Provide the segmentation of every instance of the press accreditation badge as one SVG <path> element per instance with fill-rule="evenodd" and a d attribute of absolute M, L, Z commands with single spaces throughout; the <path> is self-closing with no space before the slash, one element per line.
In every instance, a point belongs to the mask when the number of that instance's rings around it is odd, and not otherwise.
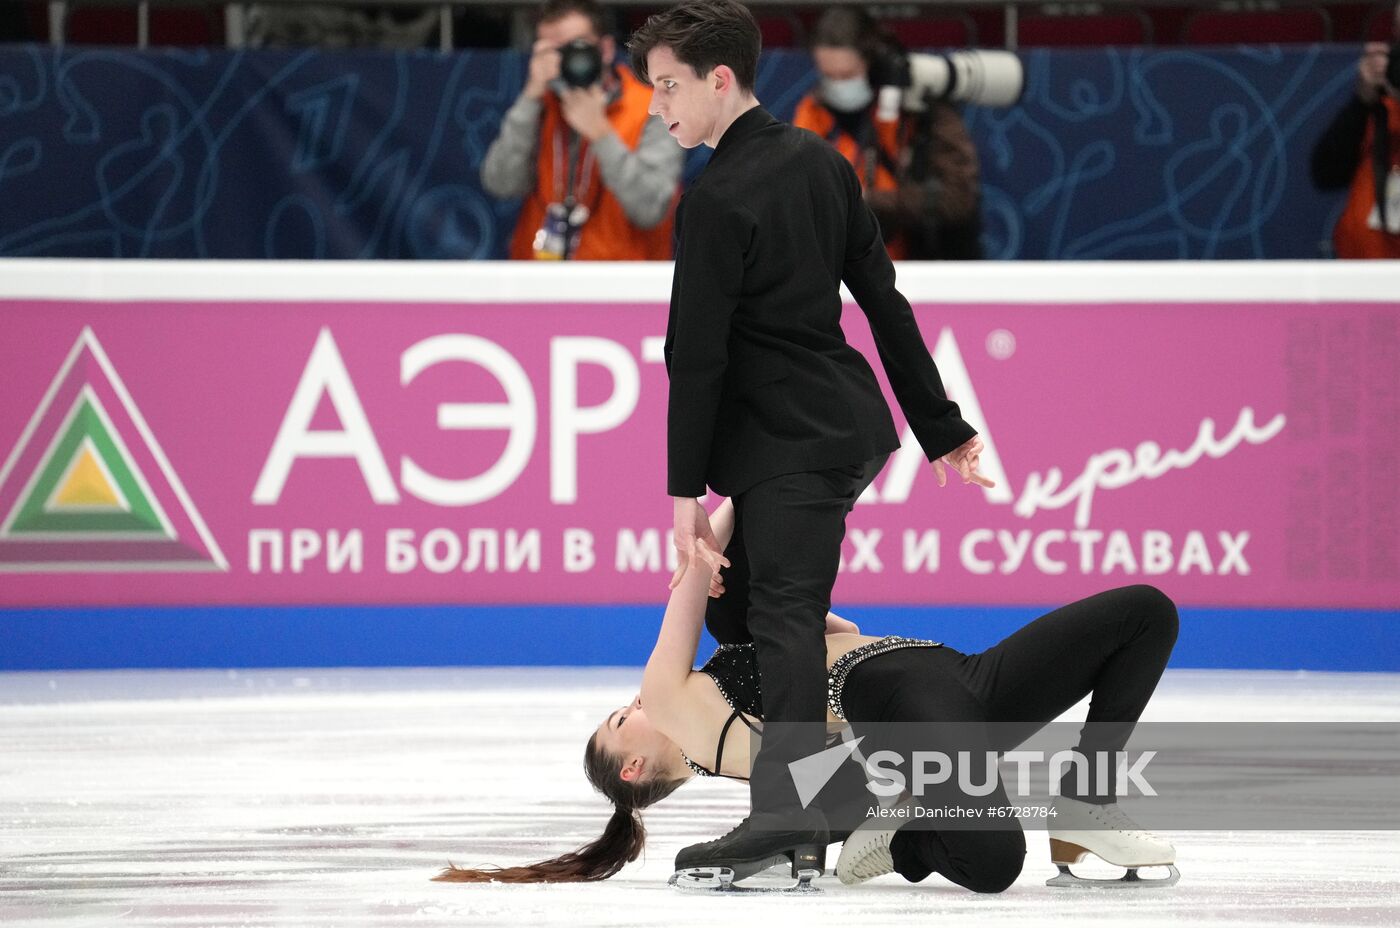
<path fill-rule="evenodd" d="M 590 217 L 589 209 L 570 198 L 561 203 L 552 203 L 547 206 L 541 227 L 535 234 L 533 247 L 536 260 L 567 260 L 577 251 L 581 229 Z"/>
<path fill-rule="evenodd" d="M 1400 235 L 1400 168 L 1392 168 L 1385 185 L 1386 216 L 1386 231 L 1393 235 Z M 1380 230 L 1380 212 L 1378 207 L 1373 207 L 1368 219 L 1368 228 L 1375 230 Z"/>

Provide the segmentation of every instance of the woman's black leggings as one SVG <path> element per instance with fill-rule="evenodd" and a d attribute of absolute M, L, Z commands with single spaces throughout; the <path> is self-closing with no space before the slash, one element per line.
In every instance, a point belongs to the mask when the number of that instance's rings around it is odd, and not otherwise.
<path fill-rule="evenodd" d="M 1010 750 L 1091 692 L 1092 698 L 1077 752 L 1121 751 L 1164 671 L 1177 635 L 1177 613 L 1172 600 L 1152 586 L 1138 585 L 1103 592 L 1043 615 L 985 652 L 967 655 L 950 648 L 896 650 L 861 662 L 847 677 L 842 706 L 856 736 L 864 723 L 1020 723 L 989 728 L 985 747 L 1000 752 Z M 1014 826 L 999 830 L 931 830 L 915 826 L 899 830 L 891 847 L 897 872 L 916 883 L 935 871 L 955 883 L 979 892 L 999 892 L 1015 881 L 1022 868 L 1026 842 L 1018 822 Z M 999 782 L 987 804 L 1008 805 Z M 1080 797 L 1090 801 L 1112 801 L 1101 792 Z"/>

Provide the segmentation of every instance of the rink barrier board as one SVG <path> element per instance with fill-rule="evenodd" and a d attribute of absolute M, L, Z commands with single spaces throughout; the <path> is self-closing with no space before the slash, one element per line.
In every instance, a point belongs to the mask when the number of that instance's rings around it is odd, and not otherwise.
<path fill-rule="evenodd" d="M 669 571 L 641 555 L 669 511 L 662 490 L 665 379 L 658 354 L 671 271 L 668 264 L 581 265 L 68 261 L 0 260 L 0 364 L 10 383 L 0 406 L 0 535 L 28 526 L 49 538 L 0 537 L 0 668 L 641 663 L 649 650 Z M 1148 443 L 1179 452 L 1211 421 L 1216 449 L 1165 472 L 1100 483 L 1090 506 L 1040 495 L 1025 514 L 969 488 L 936 489 L 916 453 L 892 462 L 877 482 L 878 501 L 853 513 L 836 603 L 867 604 L 871 631 L 927 635 L 966 649 L 983 648 L 1050 605 L 1130 582 L 1154 582 L 1180 603 L 1185 619 L 1177 666 L 1396 670 L 1400 571 L 1397 557 L 1400 394 L 1400 263 L 1152 264 L 901 265 L 899 285 L 914 303 L 950 390 L 998 453 L 984 457 L 1025 500 L 1033 477 L 1063 466 L 1070 477 Z M 253 498 L 293 393 L 309 382 L 317 345 L 327 346 L 368 410 L 401 501 L 380 506 L 350 461 L 297 460 L 267 505 Z M 517 369 L 538 426 L 534 451 L 478 505 L 445 505 L 405 491 L 397 464 L 411 455 L 437 473 L 473 473 L 493 458 L 430 457 L 475 450 L 431 418 L 439 402 L 495 398 L 483 360 Z M 146 543 L 146 564 L 114 560 L 120 536 L 65 539 L 45 506 L 63 499 L 66 461 L 82 439 L 115 462 L 110 442 L 120 438 L 146 484 L 111 474 L 115 487 L 152 503 L 128 528 L 164 519 L 177 544 Z M 561 465 L 549 424 L 556 405 L 556 337 L 594 342 L 567 404 L 595 410 L 616 387 L 603 369 L 632 374 L 634 407 L 614 428 L 575 428 L 576 457 Z M 460 569 L 393 571 L 385 557 L 393 533 L 407 529 L 437 557 L 451 550 L 448 527 L 462 540 Z M 415 351 L 468 334 L 478 353 L 442 368 L 467 381 L 407 384 Z M 568 573 L 559 541 L 586 525 L 600 542 L 598 568 Z M 329 554 L 350 527 L 365 529 L 364 572 Z M 507 564 L 512 532 L 540 531 L 539 564 Z M 502 567 L 471 564 L 475 532 L 502 546 Z M 342 427 L 325 396 L 307 430 Z M 269 532 L 287 546 L 288 567 L 271 570 Z M 320 545 L 321 559 L 291 563 L 297 544 Z M 34 572 L 35 550 L 73 552 Z M 1091 556 L 1066 531 L 1101 533 Z M 883 572 L 868 555 L 880 530 Z M 870 348 L 859 323 L 850 339 Z"/>
<path fill-rule="evenodd" d="M 287 667 L 490 666 L 642 666 L 651 650 L 662 610 L 661 606 L 622 604 L 579 606 L 334 606 L 52 609 L 0 610 L 0 671 Z M 1254 669 L 1310 671 L 1400 672 L 1400 612 L 1357 610 L 1265 610 L 1182 607 L 1181 628 L 1170 668 Z M 938 640 L 967 653 L 984 650 L 1052 607 L 1016 606 L 903 606 L 875 605 L 840 610 L 867 634 L 894 634 Z M 698 651 L 702 662 L 715 643 L 706 633 Z"/>

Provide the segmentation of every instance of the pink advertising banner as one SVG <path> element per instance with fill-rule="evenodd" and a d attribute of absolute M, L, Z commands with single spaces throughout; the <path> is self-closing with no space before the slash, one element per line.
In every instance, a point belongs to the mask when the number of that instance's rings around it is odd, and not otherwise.
<path fill-rule="evenodd" d="M 652 603 L 665 597 L 670 506 L 664 494 L 666 376 L 660 350 L 667 312 L 663 299 L 639 303 L 401 302 L 0 299 L 0 371 L 0 604 Z M 1375 302 L 1051 304 L 918 302 L 916 313 L 951 394 L 988 441 L 984 466 L 997 488 L 942 487 L 910 437 L 851 516 L 837 601 L 868 603 L 1052 603 L 1125 582 L 1154 582 L 1184 604 L 1393 608 L 1400 602 L 1400 307 Z M 875 359 L 865 320 L 848 307 L 849 339 Z"/>

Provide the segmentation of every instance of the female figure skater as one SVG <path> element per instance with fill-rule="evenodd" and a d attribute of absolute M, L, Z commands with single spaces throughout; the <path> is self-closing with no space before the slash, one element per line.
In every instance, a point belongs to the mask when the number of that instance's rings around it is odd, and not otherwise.
<path fill-rule="evenodd" d="M 1103 592 L 1041 616 L 987 651 L 969 655 L 932 642 L 897 637 L 871 638 L 837 616 L 828 616 L 829 723 L 847 722 L 856 735 L 884 723 L 959 724 L 959 749 L 971 749 L 966 732 L 983 732 L 985 750 L 1008 751 L 1090 693 L 1093 697 L 1076 754 L 1121 751 L 1166 666 L 1177 632 L 1177 612 L 1171 600 L 1153 587 L 1138 585 Z M 751 770 L 750 731 L 760 729 L 761 701 L 752 644 L 722 644 L 700 671 L 692 670 L 709 597 L 725 593 L 720 575 L 693 569 L 672 593 L 636 699 L 611 713 L 588 739 L 584 758 L 586 776 L 616 807 L 601 837 L 574 852 L 526 866 L 481 869 L 449 868 L 434 879 L 465 882 L 575 882 L 607 879 L 640 855 L 646 837 L 640 813 L 695 775 L 746 778 Z M 841 882 L 856 883 L 893 871 L 916 883 L 935 872 L 975 892 L 1000 892 L 1019 877 L 1025 852 L 1025 837 L 1015 818 L 995 830 L 900 828 L 907 818 L 869 818 L 846 837 L 835 871 Z M 1113 803 L 1113 786 L 1090 777 L 1087 790 L 1068 771 L 1048 822 L 1053 862 L 1062 870 L 1050 885 L 1097 883 L 1149 885 L 1175 883 L 1175 849 L 1163 839 L 1142 830 Z M 705 867 L 695 874 L 678 858 L 676 881 L 722 888 L 780 860 L 749 867 Z M 1067 868 L 1089 854 L 1128 869 L 1122 880 L 1079 880 Z M 727 501 L 717 509 L 711 522 L 721 548 L 729 542 L 734 512 Z M 998 778 L 990 796 L 957 798 L 962 805 L 1007 806 L 1008 800 Z M 1161 880 L 1138 880 L 1136 869 L 1168 865 L 1171 875 Z"/>

